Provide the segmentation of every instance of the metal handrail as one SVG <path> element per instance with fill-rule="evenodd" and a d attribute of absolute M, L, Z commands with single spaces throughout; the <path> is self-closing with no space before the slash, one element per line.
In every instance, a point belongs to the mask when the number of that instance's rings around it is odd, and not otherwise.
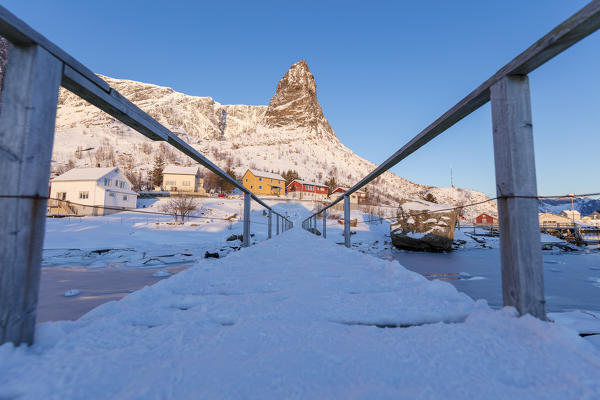
<path fill-rule="evenodd" d="M 275 211 L 252 192 L 183 140 L 123 96 L 90 70 L 63 50 L 36 31 L 5 8 L 0 5 L 0 34 L 15 45 L 26 46 L 38 45 L 46 50 L 63 63 L 61 85 L 68 90 L 114 117 L 126 125 L 155 141 L 165 141 L 235 187 L 280 218 L 286 221 L 285 225 L 286 229 L 294 225 L 289 219 Z"/>
<path fill-rule="evenodd" d="M 504 306 L 515 306 L 521 314 L 529 313 L 541 319 L 546 319 L 542 261 L 537 210 L 537 182 L 535 167 L 529 81 L 527 75 L 571 46 L 600 28 L 600 0 L 593 0 L 587 5 L 512 60 L 408 142 L 391 156 L 343 194 L 302 222 L 302 227 L 316 234 L 316 215 L 323 213 L 323 229 L 327 227 L 326 210 L 344 199 L 344 245 L 351 248 L 350 213 L 350 196 L 436 137 L 485 104 L 491 102 L 496 183 L 500 229 L 500 251 L 502 270 L 502 290 Z"/>
<path fill-rule="evenodd" d="M 346 192 L 324 207 L 304 220 L 307 221 L 316 215 L 342 201 L 345 196 L 349 196 L 369 183 L 394 166 L 424 145 L 485 104 L 490 100 L 490 88 L 504 77 L 515 75 L 526 75 L 539 67 L 579 41 L 588 36 L 600 28 L 600 0 L 594 0 L 532 45 L 508 63 L 454 106 L 418 134 L 361 180 L 350 188 Z"/>

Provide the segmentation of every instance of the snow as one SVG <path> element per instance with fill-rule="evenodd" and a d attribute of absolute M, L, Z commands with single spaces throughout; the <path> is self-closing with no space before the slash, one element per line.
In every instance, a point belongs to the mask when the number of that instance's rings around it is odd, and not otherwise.
<path fill-rule="evenodd" d="M 292 169 L 298 172 L 300 179 L 320 183 L 332 176 L 341 187 L 350 187 L 376 168 L 375 164 L 359 156 L 339 141 L 336 135 L 325 131 L 320 122 L 317 135 L 313 129 L 285 126 L 267 129 L 264 125 L 267 106 L 237 105 L 223 105 L 208 97 L 190 96 L 165 87 L 133 81 L 102 77 L 108 84 L 219 166 L 230 165 L 239 177 L 248 169 L 280 172 Z M 153 142 L 63 88 L 59 95 L 52 160 L 52 167 L 63 166 L 72 160 L 78 167 L 98 165 L 129 167 L 145 176 L 152 168 L 154 158 L 157 153 L 163 154 L 169 163 L 189 165 L 190 159 L 161 142 Z M 420 198 L 426 190 L 433 192 L 439 201 L 455 205 L 485 200 L 485 195 L 475 191 L 450 188 L 434 190 L 407 180 L 391 172 L 386 172 L 368 189 L 370 194 L 378 195 L 390 205 L 396 205 L 399 198 Z M 470 218 L 481 213 L 496 214 L 495 203 L 492 202 L 465 209 L 466 218 Z M 223 110 L 226 114 L 226 122 L 223 133 L 219 124 Z M 310 112 L 310 108 L 294 118 L 302 119 Z M 100 153 L 109 156 L 97 158 Z"/>
<path fill-rule="evenodd" d="M 82 292 L 80 290 L 76 289 L 69 289 L 62 295 L 65 297 L 73 297 L 78 295 Z"/>
<path fill-rule="evenodd" d="M 173 165 L 166 165 L 163 170 L 163 174 L 170 174 L 191 175 L 196 175 L 198 172 L 198 167 L 189 167 Z"/>
<path fill-rule="evenodd" d="M 115 167 L 109 167 L 107 168 L 74 168 L 68 171 L 61 175 L 54 178 L 53 181 L 88 181 L 86 180 L 96 181 L 117 168 Z"/>
<path fill-rule="evenodd" d="M 446 282 L 431 281 L 397 264 L 354 251 L 297 228 L 208 264 L 200 264 L 121 299 L 101 305 L 75 322 L 46 323 L 39 325 L 33 347 L 0 346 L 0 398 L 38 399 L 77 398 L 111 399 L 148 398 L 183 399 L 210 398 L 538 398 L 551 399 L 600 397 L 600 352 L 573 329 L 526 316 L 518 318 L 510 307 L 494 312 L 482 301 L 475 302 Z M 299 213 L 297 204 L 281 204 Z"/>
<path fill-rule="evenodd" d="M 285 181 L 285 180 L 281 175 L 274 173 L 264 171 L 260 171 L 255 169 L 249 169 L 252 174 L 257 177 L 261 177 L 279 180 Z"/>
<path fill-rule="evenodd" d="M 243 224 L 240 220 L 243 208 L 242 200 L 229 199 L 197 198 L 198 206 L 192 217 L 183 224 L 175 224 L 172 217 L 168 215 L 156 215 L 151 213 L 162 211 L 161 207 L 169 198 L 139 199 L 138 206 L 144 207 L 131 212 L 127 211 L 105 216 L 91 216 L 72 218 L 53 218 L 47 220 L 43 256 L 43 268 L 61 265 L 75 265 L 90 268 L 152 268 L 183 264 L 191 264 L 203 258 L 206 251 L 217 252 L 222 256 L 240 247 L 240 241 L 226 241 L 232 234 L 241 234 Z M 251 232 L 254 236 L 253 241 L 265 240 L 267 236 L 267 217 L 262 214 L 265 208 L 252 201 Z"/>

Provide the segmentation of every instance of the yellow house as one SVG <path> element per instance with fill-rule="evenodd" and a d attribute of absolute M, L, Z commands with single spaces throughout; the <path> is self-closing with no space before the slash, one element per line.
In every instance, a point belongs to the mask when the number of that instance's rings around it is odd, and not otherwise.
<path fill-rule="evenodd" d="M 257 195 L 277 195 L 275 196 L 285 195 L 285 180 L 281 175 L 252 169 L 248 169 L 243 176 L 243 186 L 250 190 L 253 193 Z"/>
<path fill-rule="evenodd" d="M 555 226 L 559 225 L 572 224 L 572 220 L 562 215 L 551 213 L 539 213 L 539 223 L 541 227 L 548 226 Z"/>
<path fill-rule="evenodd" d="M 172 165 L 167 165 L 163 170 L 163 186 L 165 190 L 172 192 L 190 192 L 202 194 L 206 194 L 203 187 L 203 180 L 200 176 L 199 168 L 197 166 L 193 167 L 188 167 Z"/>

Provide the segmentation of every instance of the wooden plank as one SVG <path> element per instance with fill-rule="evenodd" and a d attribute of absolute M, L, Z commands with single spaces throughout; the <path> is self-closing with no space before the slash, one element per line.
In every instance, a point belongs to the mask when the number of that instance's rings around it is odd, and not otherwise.
<path fill-rule="evenodd" d="M 541 319 L 546 319 L 541 246 L 539 231 L 537 189 L 534 155 L 534 148 L 529 85 L 527 76 L 507 76 L 492 86 L 491 94 L 495 169 L 498 203 L 501 259 L 502 271 L 502 289 L 504 306 L 515 306 L 521 314 L 530 314 Z M 509 196 L 530 196 L 533 198 L 515 198 Z"/>
<path fill-rule="evenodd" d="M 272 237 L 272 210 L 269 209 L 268 212 L 268 239 L 271 239 Z"/>
<path fill-rule="evenodd" d="M 527 74 L 600 28 L 600 0 L 594 0 L 578 12 L 558 26 L 511 61 L 412 139 L 364 178 L 348 190 L 347 194 L 352 194 L 397 164 L 405 158 L 474 111 L 489 101 L 490 95 L 490 87 L 505 77 L 510 75 Z"/>
<path fill-rule="evenodd" d="M 244 199 L 243 232 L 243 247 L 249 247 L 251 238 L 250 239 L 250 234 L 251 202 L 251 198 L 248 193 L 244 193 Z"/>
<path fill-rule="evenodd" d="M 42 249 L 45 229 L 46 201 L 50 171 L 58 95 L 62 71 L 62 63 L 40 46 L 32 45 L 27 47 L 15 46 L 11 48 L 2 90 L 2 103 L 0 117 L 0 196 L 22 196 L 22 198 L 0 198 L 0 298 L 0 344 L 7 342 L 32 344 L 34 338 Z"/>
<path fill-rule="evenodd" d="M 326 239 L 327 233 L 327 210 L 324 210 L 322 214 L 323 228 L 322 227 L 323 233 L 323 238 Z"/>
<path fill-rule="evenodd" d="M 26 45 L 38 44 L 64 63 L 80 73 L 100 88 L 107 92 L 110 90 L 110 86 L 103 80 L 96 75 L 89 69 L 28 25 L 5 8 L 0 5 L 0 36 L 3 36 L 13 44 L 25 46 Z"/>
<path fill-rule="evenodd" d="M 344 232 L 345 246 L 348 248 L 352 247 L 351 246 L 350 218 L 350 195 L 346 195 L 342 198 L 344 198 Z"/>

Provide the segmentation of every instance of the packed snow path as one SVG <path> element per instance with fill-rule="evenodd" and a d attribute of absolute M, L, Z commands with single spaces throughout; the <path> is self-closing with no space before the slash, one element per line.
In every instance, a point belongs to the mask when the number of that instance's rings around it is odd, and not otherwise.
<path fill-rule="evenodd" d="M 0 398 L 40 399 L 355 398 L 472 398 L 543 399 L 600 398 L 600 352 L 572 330 L 526 316 L 518 319 L 510 308 L 494 312 L 483 302 L 475 302 L 446 282 L 429 281 L 394 262 L 384 261 L 335 244 L 297 228 L 219 260 L 204 263 L 130 295 L 120 301 L 107 303 L 75 321 L 40 324 L 34 347 L 0 346 Z"/>

